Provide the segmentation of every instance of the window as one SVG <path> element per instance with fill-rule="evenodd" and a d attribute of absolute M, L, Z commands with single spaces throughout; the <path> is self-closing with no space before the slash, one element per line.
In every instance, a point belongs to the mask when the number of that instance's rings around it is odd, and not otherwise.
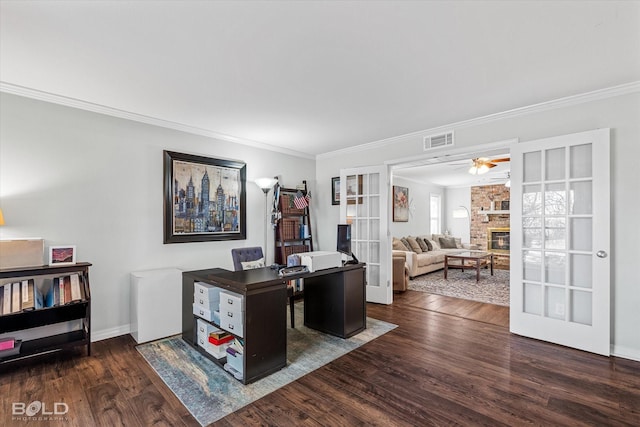
<path fill-rule="evenodd" d="M 442 225 L 441 216 L 441 195 L 432 193 L 430 196 L 430 230 L 431 234 L 440 234 Z"/>

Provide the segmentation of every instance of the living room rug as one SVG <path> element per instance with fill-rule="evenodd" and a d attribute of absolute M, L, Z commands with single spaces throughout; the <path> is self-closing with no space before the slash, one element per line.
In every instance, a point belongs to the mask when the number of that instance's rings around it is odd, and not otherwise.
<path fill-rule="evenodd" d="M 394 329 L 397 325 L 367 317 L 367 329 L 348 340 L 328 335 L 303 326 L 303 302 L 295 303 L 296 329 L 287 328 L 287 366 L 274 374 L 248 385 L 243 385 L 223 369 L 195 350 L 178 336 L 172 337 L 136 346 L 138 350 L 161 378 L 201 425 L 205 426 L 276 390 L 376 338 Z"/>
<path fill-rule="evenodd" d="M 444 279 L 443 269 L 416 277 L 409 282 L 408 289 L 481 302 L 505 306 L 509 306 L 509 280 L 510 272 L 507 270 L 499 270 L 495 269 L 493 277 L 486 269 L 481 271 L 480 281 L 476 283 L 476 274 L 475 270 L 462 270 L 457 269 L 448 271 L 448 279 Z"/>

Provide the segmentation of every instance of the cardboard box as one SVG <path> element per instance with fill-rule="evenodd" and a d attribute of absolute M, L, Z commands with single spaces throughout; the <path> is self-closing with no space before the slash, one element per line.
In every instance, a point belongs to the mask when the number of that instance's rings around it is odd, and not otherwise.
<path fill-rule="evenodd" d="M 297 254 L 300 258 L 300 264 L 307 266 L 310 272 L 326 269 L 340 267 L 342 266 L 342 256 L 340 252 L 324 251 L 314 251 L 312 252 L 299 253 Z"/>
<path fill-rule="evenodd" d="M 23 239 L 14 239 L 0 240 L 0 269 L 7 269 L 42 266 L 46 264 L 44 261 L 44 239 L 38 238 L 27 238 Z"/>

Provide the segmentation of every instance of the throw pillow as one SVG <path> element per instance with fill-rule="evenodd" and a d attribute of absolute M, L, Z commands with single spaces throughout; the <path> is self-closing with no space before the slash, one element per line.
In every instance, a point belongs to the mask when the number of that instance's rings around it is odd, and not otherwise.
<path fill-rule="evenodd" d="M 429 240 L 433 249 L 431 250 L 440 250 L 441 248 L 439 242 L 440 241 L 434 240 Z"/>
<path fill-rule="evenodd" d="M 412 251 L 411 246 L 407 239 L 404 237 L 400 239 L 407 249 L 405 250 L 409 251 Z"/>
<path fill-rule="evenodd" d="M 429 249 L 427 244 L 424 239 L 425 238 L 419 237 L 417 237 L 416 240 L 422 250 L 422 252 L 427 252 Z"/>
<path fill-rule="evenodd" d="M 463 248 L 463 246 L 461 242 L 461 238 L 454 238 L 456 244 L 456 248 L 461 249 Z"/>
<path fill-rule="evenodd" d="M 393 239 L 392 248 L 394 250 L 407 251 L 411 250 L 409 248 L 405 247 L 404 243 L 401 240 L 394 237 Z"/>
<path fill-rule="evenodd" d="M 432 246 L 432 241 L 428 239 L 423 239 L 425 242 L 428 248 L 428 251 L 433 251 L 434 249 L 433 244 Z"/>
<path fill-rule="evenodd" d="M 252 261 L 242 262 L 241 263 L 243 270 L 246 270 L 260 268 L 265 267 L 264 258 L 260 258 L 260 259 Z"/>
<path fill-rule="evenodd" d="M 410 246 L 412 251 L 419 254 L 423 252 L 417 241 L 415 237 L 409 236 L 406 238 Z"/>
<path fill-rule="evenodd" d="M 439 239 L 441 248 L 444 249 L 457 249 L 457 246 L 454 238 L 450 237 L 440 237 Z"/>

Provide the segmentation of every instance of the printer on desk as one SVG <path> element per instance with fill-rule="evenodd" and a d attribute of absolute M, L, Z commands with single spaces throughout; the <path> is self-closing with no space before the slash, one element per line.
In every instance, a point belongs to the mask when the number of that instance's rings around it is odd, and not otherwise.
<path fill-rule="evenodd" d="M 295 254 L 300 258 L 300 265 L 306 265 L 310 273 L 319 270 L 334 268 L 342 266 L 342 253 L 335 251 L 314 251 L 310 252 L 299 253 Z"/>

